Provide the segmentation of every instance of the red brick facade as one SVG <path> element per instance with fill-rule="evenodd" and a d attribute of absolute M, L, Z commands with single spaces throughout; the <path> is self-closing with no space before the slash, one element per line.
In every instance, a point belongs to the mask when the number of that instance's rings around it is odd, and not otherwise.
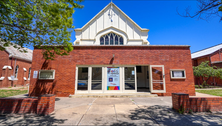
<path fill-rule="evenodd" d="M 168 96 L 175 92 L 180 92 L 187 93 L 191 95 L 195 95 L 194 80 L 191 58 L 190 50 L 188 46 L 151 46 L 89 46 L 74 46 L 74 50 L 67 56 L 56 56 L 55 60 L 47 61 L 43 58 L 41 49 L 34 49 L 33 54 L 32 70 L 31 75 L 31 80 L 29 94 L 32 96 L 37 96 L 41 94 L 54 94 L 59 97 L 72 95 L 75 94 L 75 80 L 76 66 L 79 65 L 164 65 L 165 75 L 166 89 L 166 93 L 160 94 L 161 95 Z M 39 80 L 33 77 L 33 71 L 38 71 L 44 69 L 55 70 L 55 80 Z M 171 79 L 170 74 L 170 69 L 185 69 L 186 73 L 186 79 Z M 114 53 L 115 57 L 112 59 Z"/>
<path fill-rule="evenodd" d="M 219 68 L 222 68 L 222 53 L 218 51 L 215 51 L 214 53 L 204 56 L 193 59 L 192 58 L 192 62 L 193 66 L 197 66 L 201 64 L 202 62 L 209 61 L 209 65 L 211 66 L 215 66 Z M 216 84 L 218 86 L 222 86 L 222 79 L 213 77 L 212 77 L 208 80 L 208 84 L 210 85 L 214 85 Z M 202 78 L 195 77 L 195 84 L 198 85 L 202 84 L 203 82 Z"/>
<path fill-rule="evenodd" d="M 18 113 L 22 114 L 25 113 L 35 113 L 41 115 L 47 115 L 53 112 L 55 107 L 55 96 L 53 95 L 44 95 L 37 98 L 0 98 L 0 114 Z"/>
<path fill-rule="evenodd" d="M 222 97 L 193 97 L 189 97 L 189 94 L 177 93 L 173 93 L 172 95 L 173 109 L 177 110 L 178 111 L 183 109 L 185 113 L 187 113 L 191 111 L 194 112 L 198 112 L 215 111 L 222 111 Z"/>
<path fill-rule="evenodd" d="M 21 60 L 17 58 L 15 64 L 15 58 L 9 58 L 9 54 L 5 51 L 0 51 L 0 77 L 4 77 L 4 79 L 2 80 L 0 80 L 0 88 L 4 87 L 19 86 L 24 86 L 24 85 L 29 83 L 30 81 L 28 79 L 29 68 L 31 68 L 31 62 L 23 60 Z M 12 81 L 7 78 L 10 77 L 13 75 L 14 75 L 14 66 L 18 66 L 17 65 L 19 66 L 18 72 L 17 76 L 18 75 L 17 79 L 12 82 Z M 5 69 L 2 68 L 5 66 L 11 66 L 12 69 L 7 68 Z M 24 78 L 25 76 L 27 80 L 24 80 Z M 23 68 L 27 69 L 26 70 L 25 72 Z"/>

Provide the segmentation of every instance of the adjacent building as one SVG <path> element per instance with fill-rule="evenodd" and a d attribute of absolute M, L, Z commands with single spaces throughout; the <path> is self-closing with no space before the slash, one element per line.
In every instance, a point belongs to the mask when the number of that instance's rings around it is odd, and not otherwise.
<path fill-rule="evenodd" d="M 194 79 L 191 59 L 190 46 L 186 45 L 151 45 L 147 39 L 149 30 L 142 28 L 138 25 L 112 2 L 111 2 L 86 24 L 81 28 L 75 29 L 76 35 L 76 39 L 73 46 L 74 50 L 67 56 L 56 56 L 55 60 L 45 60 L 42 55 L 42 50 L 34 47 L 31 78 L 29 93 L 32 96 L 36 96 L 49 93 L 55 94 L 60 97 L 78 94 L 99 93 L 103 94 L 110 93 L 127 93 L 148 92 L 162 96 L 169 96 L 173 93 L 180 92 L 187 93 L 190 95 L 195 95 Z"/>
<path fill-rule="evenodd" d="M 4 51 L 0 51 L 0 88 L 7 87 L 19 86 L 23 86 L 27 84 L 29 84 L 30 80 L 31 67 L 32 59 L 32 55 L 33 51 L 27 48 L 23 48 L 27 51 L 27 53 L 23 53 L 19 51 L 15 48 L 12 46 L 8 46 L 10 47 L 5 47 L 5 49 Z"/>
<path fill-rule="evenodd" d="M 193 66 L 197 66 L 201 64 L 202 62 L 209 61 L 209 65 L 212 66 L 216 66 L 218 68 L 222 68 L 222 44 L 218 44 L 218 45 L 211 47 L 195 52 L 191 54 L 192 60 L 192 62 Z M 208 84 L 213 85 L 222 86 L 222 80 L 219 78 L 215 78 L 213 77 L 209 79 Z M 195 84 L 197 84 L 198 85 L 203 83 L 203 80 L 201 78 L 195 77 Z"/>

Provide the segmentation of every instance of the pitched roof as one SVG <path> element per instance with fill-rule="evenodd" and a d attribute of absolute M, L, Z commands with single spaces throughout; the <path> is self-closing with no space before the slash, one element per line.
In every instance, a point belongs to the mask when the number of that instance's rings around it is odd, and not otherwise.
<path fill-rule="evenodd" d="M 9 57 L 11 57 L 27 61 L 32 62 L 33 50 L 26 48 L 22 48 L 27 51 L 27 53 L 21 52 L 17 49 L 10 45 L 9 47 L 5 47 L 5 51 L 9 53 Z"/>
<path fill-rule="evenodd" d="M 195 52 L 191 54 L 191 58 L 193 59 L 204 56 L 211 54 L 217 51 L 222 48 L 222 43 L 220 44 L 219 44 L 215 46 L 210 47 L 199 51 Z"/>
<path fill-rule="evenodd" d="M 81 28 L 74 29 L 76 30 L 74 31 L 78 31 L 83 29 L 89 25 L 90 25 L 91 22 L 96 19 L 99 15 L 103 13 L 104 11 L 105 10 L 111 6 L 115 7 L 119 12 L 123 15 L 132 23 L 138 28 L 142 31 L 149 31 L 149 29 L 146 29 L 142 28 L 137 24 L 128 16 L 118 7 L 112 2 L 111 2 L 105 7 L 96 15 L 87 23 Z"/>

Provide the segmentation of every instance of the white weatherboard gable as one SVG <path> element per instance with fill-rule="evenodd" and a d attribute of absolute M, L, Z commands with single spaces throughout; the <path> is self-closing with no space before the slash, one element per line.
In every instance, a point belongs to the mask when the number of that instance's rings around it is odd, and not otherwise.
<path fill-rule="evenodd" d="M 74 43 L 74 45 L 100 45 L 100 37 L 108 33 L 112 32 L 117 34 L 123 37 L 124 41 L 124 45 L 149 45 L 149 42 L 147 41 L 148 35 L 148 29 L 143 29 L 139 26 L 131 19 L 121 10 L 113 3 L 111 2 L 102 10 L 86 24 L 81 28 L 79 29 L 75 29 L 76 35 L 76 39 Z"/>

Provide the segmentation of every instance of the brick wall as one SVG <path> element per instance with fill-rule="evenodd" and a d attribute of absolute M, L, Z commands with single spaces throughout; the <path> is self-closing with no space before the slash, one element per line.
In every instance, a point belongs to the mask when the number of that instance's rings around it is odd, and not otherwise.
<path fill-rule="evenodd" d="M 222 61 L 222 53 L 219 53 L 219 50 L 217 51 L 210 55 L 212 56 L 209 58 L 211 58 L 211 62 L 220 61 Z"/>
<path fill-rule="evenodd" d="M 17 58 L 15 68 L 18 64 L 19 67 L 17 77 L 18 80 L 14 80 L 13 83 L 13 85 L 20 86 L 24 86 L 26 84 L 30 83 L 30 79 L 29 81 L 28 78 L 29 68 L 31 68 L 31 62 L 26 61 L 18 59 Z M 14 69 L 15 59 L 12 59 L 12 67 L 14 71 Z M 25 76 L 27 80 L 25 82 L 24 78 Z M 23 68 L 26 68 L 26 70 L 25 72 Z M 11 60 L 10 61 L 11 63 Z"/>
<path fill-rule="evenodd" d="M 0 51 L 0 76 L 1 78 L 2 74 L 3 69 L 2 69 L 4 66 L 9 64 L 9 54 L 8 53 L 4 51 Z M 10 64 L 10 66 L 11 66 L 11 65 Z"/>
<path fill-rule="evenodd" d="M 35 113 L 41 115 L 47 115 L 53 112 L 54 111 L 55 103 L 55 95 L 44 95 L 37 98 L 0 98 L 0 114 L 18 113 L 22 114 L 23 113 Z"/>
<path fill-rule="evenodd" d="M 192 60 L 192 62 L 193 66 L 197 66 L 201 64 L 202 62 L 209 61 L 209 65 L 211 66 L 215 66 L 219 68 L 222 68 L 222 63 L 217 63 L 213 64 L 213 62 L 219 61 L 222 60 L 222 53 L 219 53 L 219 51 L 217 51 L 209 55 L 197 58 Z M 213 84 L 211 83 L 216 83 L 218 87 L 219 86 L 222 86 L 222 79 L 213 77 L 212 77 L 208 80 L 208 84 L 211 85 Z M 195 83 L 197 85 L 201 84 L 200 85 L 204 82 L 203 81 L 202 78 L 194 77 Z M 220 57 L 221 54 L 221 59 Z"/>
<path fill-rule="evenodd" d="M 30 83 L 30 80 L 28 80 L 28 71 L 30 67 L 31 69 L 31 62 L 26 61 L 18 59 L 16 61 L 16 65 L 15 64 L 15 59 L 13 58 L 9 58 L 9 54 L 5 51 L 0 51 L 0 77 L 5 77 L 4 80 L 0 81 L 0 88 L 5 87 L 16 86 L 14 85 L 19 86 L 24 86 L 26 84 Z M 14 80 L 12 83 L 9 79 L 8 81 L 8 77 L 12 76 L 13 74 L 14 76 L 14 66 L 16 66 L 18 65 L 19 66 L 18 75 L 17 79 L 19 80 Z M 13 68 L 10 70 L 8 70 L 8 68 L 4 70 L 2 68 L 5 66 L 10 66 Z M 25 68 L 26 68 L 27 71 L 26 72 L 22 69 Z M 25 76 L 27 80 L 25 82 L 24 78 Z"/>
<path fill-rule="evenodd" d="M 67 56 L 56 56 L 55 60 L 50 61 L 50 60 L 47 61 L 43 58 L 41 49 L 34 49 L 33 54 L 32 71 L 31 75 L 30 90 L 29 94 L 32 96 L 37 96 L 41 94 L 45 94 L 49 93 L 56 94 L 56 96 L 68 96 L 71 94 L 75 94 L 75 71 L 77 65 L 164 65 L 165 76 L 166 88 L 166 93 L 160 95 L 168 96 L 175 92 L 182 92 L 187 93 L 191 95 L 195 95 L 194 80 L 190 51 L 189 47 L 165 47 L 145 46 L 141 47 L 123 46 L 103 46 L 81 47 L 76 46 L 72 52 Z M 50 80 L 46 81 L 33 78 L 33 71 L 38 71 L 42 69 L 51 69 L 55 70 L 55 80 Z M 186 69 L 186 79 L 182 80 L 170 79 L 170 69 Z M 116 55 L 112 61 L 113 54 Z"/>
<path fill-rule="evenodd" d="M 172 93 L 172 97 L 173 109 L 174 109 L 178 111 L 179 109 L 182 110 L 182 108 L 184 109 L 186 113 L 192 110 L 192 112 L 198 112 L 215 111 L 222 111 L 222 97 L 215 97 L 189 97 L 189 94 L 179 93 Z"/>

